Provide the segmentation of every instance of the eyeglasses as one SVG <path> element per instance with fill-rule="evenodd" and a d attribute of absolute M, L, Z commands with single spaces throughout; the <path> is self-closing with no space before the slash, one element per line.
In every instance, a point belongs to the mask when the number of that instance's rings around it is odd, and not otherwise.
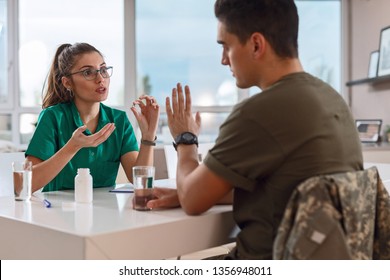
<path fill-rule="evenodd" d="M 99 69 L 94 69 L 90 68 L 80 71 L 68 74 L 68 76 L 70 76 L 76 74 L 82 73 L 82 74 L 86 80 L 93 80 L 97 78 L 97 74 L 100 73 L 100 75 L 104 78 L 108 78 L 112 76 L 113 71 L 113 67 L 111 66 L 107 67 L 102 67 Z"/>

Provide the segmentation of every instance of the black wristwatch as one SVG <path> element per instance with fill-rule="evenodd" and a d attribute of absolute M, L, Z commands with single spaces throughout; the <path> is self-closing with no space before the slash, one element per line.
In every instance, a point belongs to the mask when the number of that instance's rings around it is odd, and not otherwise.
<path fill-rule="evenodd" d="M 180 134 L 175 138 L 175 142 L 173 142 L 173 145 L 176 151 L 177 151 L 177 147 L 179 144 L 190 145 L 195 144 L 198 148 L 198 139 L 196 135 L 190 132 L 185 132 Z"/>

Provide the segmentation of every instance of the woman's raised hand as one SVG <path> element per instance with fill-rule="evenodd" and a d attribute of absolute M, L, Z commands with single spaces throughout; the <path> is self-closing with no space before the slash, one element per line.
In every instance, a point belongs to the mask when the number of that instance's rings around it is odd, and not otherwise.
<path fill-rule="evenodd" d="M 159 113 L 160 109 L 154 97 L 145 95 L 143 95 L 133 102 L 133 107 L 132 105 L 131 110 L 136 118 L 140 128 L 142 135 L 142 140 L 154 141 L 155 139 L 157 128 L 158 127 Z M 137 110 L 137 105 L 140 110 Z"/>

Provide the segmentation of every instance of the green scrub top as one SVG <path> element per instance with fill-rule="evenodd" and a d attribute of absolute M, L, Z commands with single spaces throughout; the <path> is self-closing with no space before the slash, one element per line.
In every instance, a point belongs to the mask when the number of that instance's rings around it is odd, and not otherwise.
<path fill-rule="evenodd" d="M 111 108 L 101 103 L 100 108 L 100 114 L 97 128 L 97 132 L 108 123 L 115 123 L 116 129 L 105 142 L 96 147 L 82 148 L 77 153 L 54 179 L 43 188 L 43 191 L 52 191 L 74 189 L 74 177 L 76 176 L 78 168 L 89 168 L 93 179 L 93 187 L 103 187 L 114 186 L 118 171 L 121 156 L 129 152 L 139 150 L 138 144 L 133 129 L 125 112 L 123 111 Z M 43 110 L 39 116 L 37 126 L 33 136 L 26 151 L 26 156 L 30 155 L 43 160 L 49 159 L 67 143 L 76 129 L 83 125 L 78 111 L 73 102 L 69 103 L 63 103 L 52 106 Z M 84 134 L 91 135 L 91 132 L 87 129 Z"/>

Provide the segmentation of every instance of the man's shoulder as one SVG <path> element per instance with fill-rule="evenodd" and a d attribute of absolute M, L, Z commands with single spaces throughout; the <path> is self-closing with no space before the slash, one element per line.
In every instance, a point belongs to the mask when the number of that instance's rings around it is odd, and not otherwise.
<path fill-rule="evenodd" d="M 277 86 L 283 86 L 287 85 L 289 86 L 292 84 L 300 85 L 302 86 L 314 84 L 319 84 L 328 85 L 325 82 L 309 73 L 305 72 L 295 72 L 284 76 L 277 82 L 274 84 Z"/>
<path fill-rule="evenodd" d="M 318 95 L 322 95 L 324 93 L 330 93 L 331 95 L 326 95 L 323 97 L 332 98 L 332 94 L 334 96 L 340 97 L 339 93 L 329 84 L 325 81 L 306 72 L 297 72 L 285 76 L 272 86 L 269 90 L 273 93 L 278 92 L 285 98 L 296 98 L 296 96 L 305 96 L 305 98 L 312 98 L 316 99 Z"/>

